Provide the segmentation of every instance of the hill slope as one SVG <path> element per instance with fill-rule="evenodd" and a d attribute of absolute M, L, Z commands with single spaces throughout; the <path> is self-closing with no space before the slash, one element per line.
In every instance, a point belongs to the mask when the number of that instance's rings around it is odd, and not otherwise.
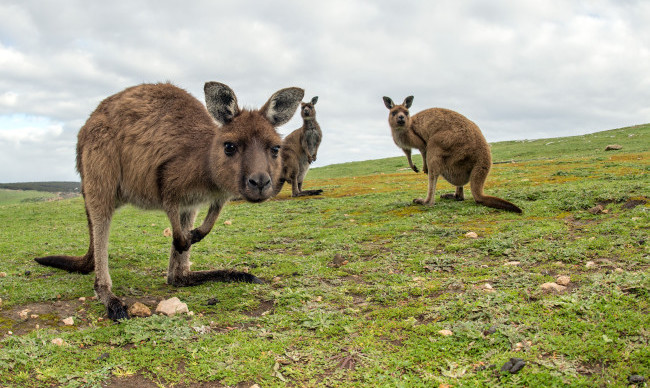
<path fill-rule="evenodd" d="M 438 200 L 434 207 L 414 206 L 411 201 L 426 191 L 426 176 L 409 171 L 404 157 L 313 168 L 304 184 L 306 189 L 324 188 L 323 196 L 293 199 L 287 186 L 277 198 L 261 204 L 234 202 L 225 207 L 213 231 L 192 248 L 193 269 L 230 268 L 248 271 L 265 280 L 266 284 L 207 284 L 179 289 L 164 284 L 171 239 L 162 233 L 169 223 L 163 213 L 127 207 L 114 214 L 109 253 L 114 292 L 129 304 L 138 301 L 154 309 L 158 301 L 176 296 L 187 303 L 194 316 L 137 318 L 116 325 L 105 320 L 104 306 L 93 299 L 93 278 L 36 265 L 32 257 L 53 254 L 82 255 L 89 241 L 82 198 L 46 203 L 0 205 L 0 270 L 5 276 L 0 279 L 0 380 L 4 386 L 207 386 L 415 386 L 627 386 L 630 375 L 650 376 L 650 254 L 647 241 L 650 222 L 650 151 L 641 146 L 649 144 L 650 125 L 569 138 L 493 144 L 494 161 L 516 161 L 494 165 L 485 192 L 510 200 L 524 209 L 522 216 L 476 205 L 470 197 L 464 202 Z M 499 371 L 511 357 L 525 360 L 525 367 L 515 374 Z M 548 293 L 541 286 L 557 282 L 566 285 Z M 610 142 L 624 146 L 620 151 L 603 151 Z M 454 190 L 447 182 L 440 182 L 439 193 Z M 74 326 L 65 326 L 61 319 L 73 316 Z"/>

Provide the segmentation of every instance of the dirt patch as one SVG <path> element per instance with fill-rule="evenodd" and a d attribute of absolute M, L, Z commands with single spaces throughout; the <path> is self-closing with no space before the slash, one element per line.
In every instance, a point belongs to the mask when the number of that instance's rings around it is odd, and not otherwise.
<path fill-rule="evenodd" d="M 113 377 L 100 386 L 104 388 L 158 388 L 162 386 L 161 382 L 151 380 L 140 374 L 136 374 L 128 377 Z M 216 388 L 225 387 L 225 386 L 216 382 L 196 382 L 192 383 L 164 383 L 164 387 L 175 388 Z M 243 382 L 236 385 L 237 388 L 250 388 L 254 383 L 247 382 Z"/>
<path fill-rule="evenodd" d="M 52 302 L 47 302 L 35 303 L 13 307 L 12 309 L 0 311 L 0 317 L 4 320 L 3 330 L 12 331 L 14 335 L 21 335 L 40 328 L 50 327 L 61 328 L 66 326 L 62 320 L 69 317 L 77 317 L 75 325 L 79 324 L 83 324 L 85 313 L 84 301 L 74 300 L 65 301 L 59 300 Z"/>
<path fill-rule="evenodd" d="M 644 205 L 648 202 L 647 201 L 646 199 L 631 199 L 633 200 L 629 200 L 622 205 L 622 209 L 629 210 L 634 208 L 640 205 Z"/>
<path fill-rule="evenodd" d="M 250 311 L 248 311 L 244 312 L 244 314 L 250 317 L 258 317 L 269 314 L 272 314 L 274 310 L 274 302 L 272 301 L 263 301 L 265 300 L 261 301 L 258 307 Z"/>

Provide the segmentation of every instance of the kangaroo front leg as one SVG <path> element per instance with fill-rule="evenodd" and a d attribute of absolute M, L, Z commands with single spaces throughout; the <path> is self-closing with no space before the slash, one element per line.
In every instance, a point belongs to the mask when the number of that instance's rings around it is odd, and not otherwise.
<path fill-rule="evenodd" d="M 210 232 L 219 216 L 220 212 L 222 209 L 225 201 L 216 201 L 212 203 L 204 220 L 202 224 L 198 228 L 194 229 L 190 232 L 191 236 L 191 244 L 193 244 L 200 241 Z"/>
<path fill-rule="evenodd" d="M 409 165 L 414 172 L 418 173 L 419 171 L 419 169 L 413 164 L 411 156 L 411 149 L 403 149 L 403 151 L 405 154 L 407 158 Z"/>
<path fill-rule="evenodd" d="M 426 149 L 424 148 L 420 150 L 423 162 L 423 167 L 422 169 L 425 174 L 428 174 L 428 169 L 426 153 Z"/>

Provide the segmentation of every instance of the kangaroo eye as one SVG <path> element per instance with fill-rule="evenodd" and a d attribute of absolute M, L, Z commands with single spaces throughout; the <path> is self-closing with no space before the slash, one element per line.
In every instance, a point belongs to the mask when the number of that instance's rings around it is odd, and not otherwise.
<path fill-rule="evenodd" d="M 273 158 L 276 158 L 278 155 L 281 147 L 278 145 L 271 147 L 271 154 Z"/>
<path fill-rule="evenodd" d="M 237 145 L 231 142 L 225 142 L 224 145 L 224 151 L 225 155 L 230 157 L 234 155 L 237 151 Z"/>

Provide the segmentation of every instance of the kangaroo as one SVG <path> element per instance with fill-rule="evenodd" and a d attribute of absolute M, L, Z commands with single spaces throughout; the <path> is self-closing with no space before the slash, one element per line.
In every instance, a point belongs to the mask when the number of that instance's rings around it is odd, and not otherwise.
<path fill-rule="evenodd" d="M 191 271 L 189 257 L 191 245 L 200 241 L 210 232 L 222 209 L 231 196 L 238 195 L 255 204 L 272 197 L 274 182 L 280 179 L 281 167 L 279 155 L 281 138 L 274 128 L 290 121 L 305 93 L 301 88 L 280 89 L 258 110 L 240 110 L 234 91 L 223 83 L 207 82 L 204 86 L 206 106 L 184 90 L 168 83 L 146 84 L 132 87 L 103 100 L 89 118 L 78 134 L 76 167 L 80 175 L 90 237 L 89 249 L 84 256 L 48 256 L 34 259 L 41 264 L 84 274 L 95 271 L 94 289 L 100 301 L 106 306 L 108 317 L 115 321 L 129 317 L 124 305 L 112 292 L 112 282 L 108 267 L 108 241 L 110 224 L 114 211 L 123 204 L 130 203 L 143 208 L 165 210 L 171 224 L 173 239 L 166 282 L 175 286 L 188 286 L 210 281 L 238 281 L 261 283 L 258 278 L 247 273 L 227 270 Z M 198 228 L 193 229 L 199 205 L 210 203 L 206 218 Z"/>
<path fill-rule="evenodd" d="M 302 186 L 303 182 L 311 163 L 316 160 L 318 148 L 322 138 L 322 132 L 316 118 L 316 113 L 314 106 L 318 100 L 317 95 L 308 103 L 301 103 L 301 115 L 303 119 L 303 126 L 286 136 L 283 141 L 281 149 L 282 166 L 282 180 L 292 184 L 292 197 L 322 194 L 322 190 L 302 190 Z"/>
<path fill-rule="evenodd" d="M 388 97 L 383 97 L 384 104 L 390 111 L 388 119 L 394 141 L 405 153 L 410 167 L 417 173 L 419 169 L 413 163 L 411 157 L 411 148 L 419 149 L 424 162 L 423 172 L 428 174 L 428 193 L 425 199 L 418 198 L 413 200 L 414 203 L 432 206 L 435 202 L 436 183 L 440 175 L 456 187 L 455 193 L 440 195 L 446 199 L 464 200 L 463 186 L 469 182 L 473 198 L 476 202 L 485 206 L 519 213 L 523 212 L 520 208 L 505 200 L 484 194 L 483 188 L 492 164 L 490 148 L 478 126 L 461 114 L 447 109 L 433 108 L 422 111 L 410 117 L 409 112 L 414 96 L 408 96 L 401 105 L 397 105 Z"/>

